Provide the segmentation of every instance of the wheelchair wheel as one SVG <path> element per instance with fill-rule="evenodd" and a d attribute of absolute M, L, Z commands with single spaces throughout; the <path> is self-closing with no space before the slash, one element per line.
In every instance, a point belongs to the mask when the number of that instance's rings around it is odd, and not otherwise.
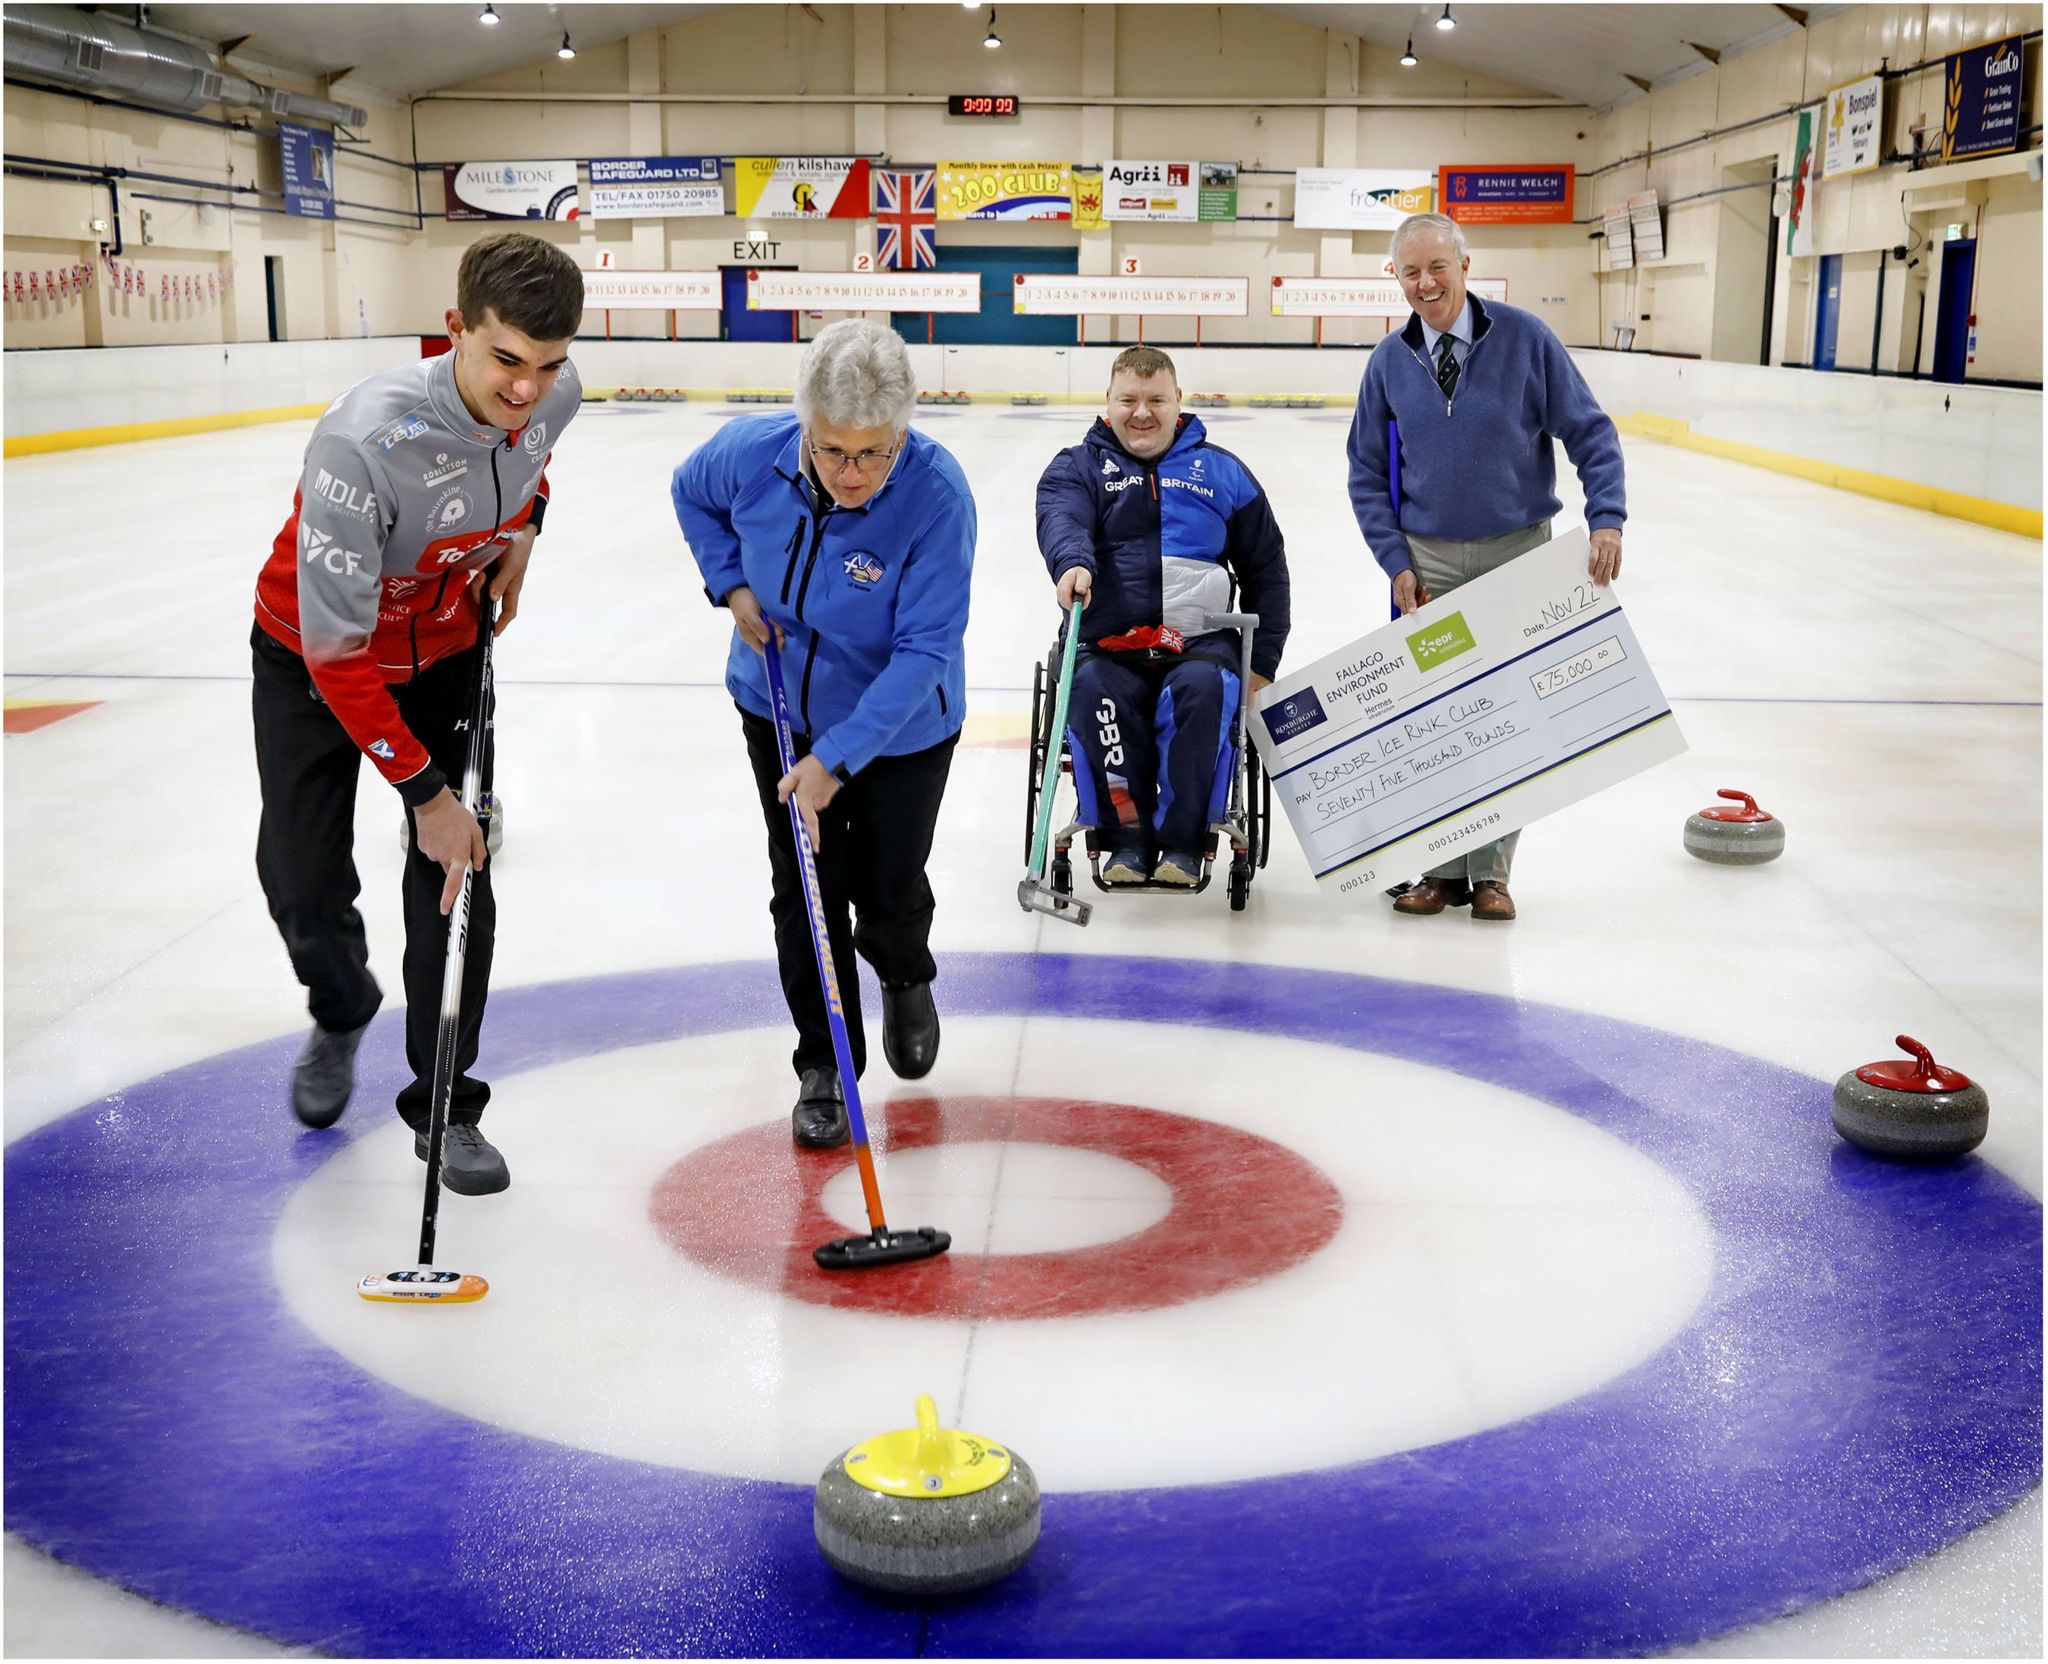
<path fill-rule="evenodd" d="M 1042 661 L 1034 663 L 1032 708 L 1024 822 L 1024 860 L 1029 861 L 1034 837 L 1039 789 L 1044 767 L 1047 679 L 1046 665 Z"/>
<path fill-rule="evenodd" d="M 1252 881 L 1252 865 L 1249 852 L 1233 854 L 1228 876 L 1228 893 L 1230 909 L 1234 912 L 1242 912 L 1246 908 Z"/>
<path fill-rule="evenodd" d="M 1056 855 L 1052 863 L 1051 874 L 1051 885 L 1056 895 L 1073 895 L 1073 875 L 1071 859 L 1065 855 Z"/>

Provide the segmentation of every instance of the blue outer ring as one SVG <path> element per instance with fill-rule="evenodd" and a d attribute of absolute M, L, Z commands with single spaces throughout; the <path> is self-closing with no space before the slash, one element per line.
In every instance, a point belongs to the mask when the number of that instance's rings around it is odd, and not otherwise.
<path fill-rule="evenodd" d="M 295 1035 L 213 1058 L 100 1100 L 10 1146 L 6 1163 L 6 1497 L 8 1526 L 68 1561 L 159 1600 L 292 1644 L 352 1655 L 1611 1654 L 1660 1650 L 1791 1611 L 1891 1572 L 1996 1515 L 2037 1483 L 2040 1470 L 2041 1207 L 1982 1160 L 1931 1169 L 1882 1165 L 1833 1139 L 1827 1085 L 1725 1049 L 1637 1025 L 1475 993 L 1309 970 L 1089 956 L 983 955 L 944 962 L 947 1012 L 1178 1021 L 1336 1044 L 1443 1068 L 1547 1101 L 1608 1130 L 1671 1170 L 1705 1209 L 1718 1249 L 1710 1291 L 1687 1329 L 1639 1367 L 1556 1409 L 1426 1450 L 1342 1468 L 1237 1484 L 1048 1496 L 1041 1549 L 1024 1571 L 986 1594 L 926 1609 L 867 1596 L 832 1575 L 811 1542 L 810 1489 L 637 1464 L 519 1435 L 419 1402 L 332 1352 L 279 1307 L 267 1243 L 292 1188 L 376 1116 L 363 1109 L 337 1133 L 297 1135 L 280 1111 Z M 773 966 L 747 961 L 506 990 L 493 996 L 492 1063 L 502 1075 L 620 1047 L 783 1021 Z M 1309 1114 L 1371 1122 L 1357 1070 Z M 361 1083 L 366 1105 L 397 1084 L 388 1063 Z M 398 1052 L 393 1013 L 363 1055 Z"/>

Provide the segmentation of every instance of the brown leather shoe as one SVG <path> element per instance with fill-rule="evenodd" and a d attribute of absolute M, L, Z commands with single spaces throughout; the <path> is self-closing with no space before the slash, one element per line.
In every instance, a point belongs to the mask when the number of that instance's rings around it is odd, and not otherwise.
<path fill-rule="evenodd" d="M 1516 909 L 1505 884 L 1497 881 L 1478 881 L 1472 887 L 1471 912 L 1475 919 L 1495 921 L 1510 921 L 1516 917 Z"/>
<path fill-rule="evenodd" d="M 1464 906 L 1472 899 L 1469 887 L 1463 880 L 1446 880 L 1426 877 L 1416 883 L 1394 901 L 1394 912 L 1412 915 L 1434 915 L 1442 912 L 1446 906 Z"/>

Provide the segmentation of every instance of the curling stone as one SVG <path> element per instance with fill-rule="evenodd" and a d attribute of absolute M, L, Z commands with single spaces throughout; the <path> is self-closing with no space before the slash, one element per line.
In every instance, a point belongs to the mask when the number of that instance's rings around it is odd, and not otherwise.
<path fill-rule="evenodd" d="M 897 1594 L 942 1595 L 978 1588 L 1010 1575 L 1031 1556 L 1039 1536 L 1041 1507 L 1038 1483 L 1024 1459 L 978 1436 L 940 1427 L 933 1398 L 921 1394 L 916 1401 L 917 1427 L 881 1434 L 846 1451 L 825 1470 L 814 1495 L 814 1532 L 823 1554 L 835 1569 L 855 1582 Z"/>
<path fill-rule="evenodd" d="M 1843 1075 L 1834 1089 L 1832 1119 L 1836 1131 L 1853 1145 L 1877 1155 L 1910 1160 L 1932 1161 L 1956 1158 L 1980 1145 L 1988 1129 L 1988 1098 L 1984 1090 L 1959 1071 L 1938 1065 L 1925 1045 L 1902 1034 L 1895 1042 L 1912 1057 L 1873 1062 Z"/>
<path fill-rule="evenodd" d="M 1735 865 L 1759 864 L 1777 858 L 1783 851 L 1785 840 L 1784 824 L 1758 806 L 1754 798 L 1740 790 L 1722 789 L 1716 795 L 1741 807 L 1709 806 L 1689 816 L 1684 830 L 1684 847 L 1690 854 L 1714 864 Z"/>

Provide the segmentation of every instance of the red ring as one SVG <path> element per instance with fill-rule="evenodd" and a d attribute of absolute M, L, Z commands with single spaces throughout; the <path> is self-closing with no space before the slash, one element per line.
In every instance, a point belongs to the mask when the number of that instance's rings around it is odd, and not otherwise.
<path fill-rule="evenodd" d="M 782 1124 L 747 1129 L 693 1151 L 660 1177 L 652 1192 L 651 1217 L 666 1241 L 693 1260 L 736 1281 L 824 1306 L 953 1319 L 1033 1319 L 1089 1316 L 1174 1306 L 1260 1281 L 1305 1260 L 1328 1243 L 1343 1219 L 1343 1201 L 1328 1179 L 1300 1155 L 1241 1129 L 1155 1109 L 1076 1100 L 964 1096 L 891 1101 L 886 1108 L 886 1149 L 905 1151 L 949 1143 L 1030 1142 L 1098 1151 L 1140 1166 L 1165 1181 L 1173 1198 L 1166 1218 L 1128 1237 L 1067 1251 L 987 1256 L 960 1242 L 935 1259 L 861 1272 L 823 1272 L 812 1262 L 813 1247 L 849 1233 L 821 1205 L 822 1190 L 849 1162 L 848 1152 L 796 1152 Z M 944 1222 L 896 1218 L 896 1230 Z"/>

